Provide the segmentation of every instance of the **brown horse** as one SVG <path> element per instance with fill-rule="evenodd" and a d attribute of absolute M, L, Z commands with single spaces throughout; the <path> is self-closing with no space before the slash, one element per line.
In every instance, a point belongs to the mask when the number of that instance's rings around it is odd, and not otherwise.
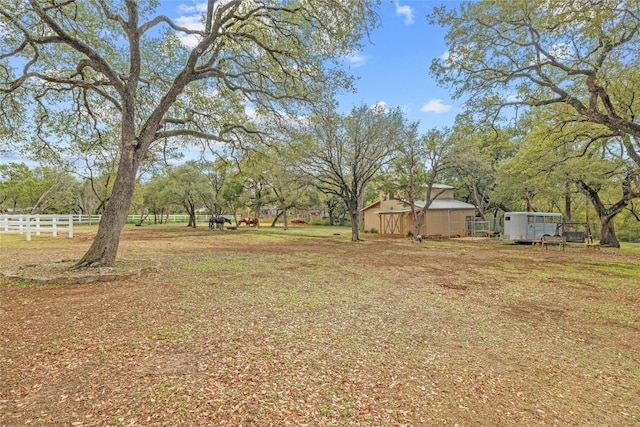
<path fill-rule="evenodd" d="M 259 219 L 257 218 L 250 218 L 246 217 L 248 218 L 243 218 L 238 221 L 238 225 L 242 224 L 243 223 L 247 225 L 248 226 L 252 226 L 259 227 Z"/>

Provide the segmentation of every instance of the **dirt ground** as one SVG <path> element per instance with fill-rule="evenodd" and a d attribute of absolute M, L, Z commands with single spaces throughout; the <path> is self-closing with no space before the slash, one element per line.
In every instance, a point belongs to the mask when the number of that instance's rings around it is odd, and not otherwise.
<path fill-rule="evenodd" d="M 44 262 L 79 258 L 87 248 L 95 231 L 82 232 L 73 239 L 41 237 L 31 242 L 0 235 L 0 271 L 14 271 L 31 263 L 41 263 L 34 276 L 52 278 L 38 282 L 0 278 L 0 426 L 205 425 L 254 426 L 521 426 L 525 425 L 622 426 L 640 425 L 640 270 L 637 253 L 612 249 L 588 252 L 583 245 L 570 245 L 565 251 L 501 244 L 496 240 L 414 242 L 364 234 L 364 242 L 350 243 L 348 230 L 316 229 L 283 231 L 242 229 L 230 231 L 151 226 L 124 231 L 118 261 L 128 272 L 139 266 L 155 266 L 139 274 L 121 275 L 106 281 L 72 284 L 54 272 L 63 264 Z"/>

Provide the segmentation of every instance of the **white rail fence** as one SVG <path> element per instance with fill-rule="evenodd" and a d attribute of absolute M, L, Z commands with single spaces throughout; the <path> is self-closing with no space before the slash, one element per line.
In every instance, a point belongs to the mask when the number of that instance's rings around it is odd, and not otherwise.
<path fill-rule="evenodd" d="M 183 214 L 173 214 L 169 215 L 163 215 L 162 220 L 163 223 L 187 223 L 189 220 L 189 215 Z M 127 223 L 136 223 L 140 221 L 141 217 L 140 215 L 130 214 L 127 218 Z M 207 224 L 211 215 L 196 215 L 196 221 L 199 223 L 203 222 Z M 154 215 L 146 215 L 143 222 L 151 224 L 154 220 Z M 157 220 L 160 220 L 159 216 Z M 229 217 L 229 215 L 226 216 Z"/>
<path fill-rule="evenodd" d="M 101 215 L 88 215 L 74 214 L 72 215 L 74 224 L 83 224 L 94 225 L 99 223 L 101 219 Z"/>
<path fill-rule="evenodd" d="M 68 234 L 68 238 L 73 238 L 73 215 L 8 215 L 4 214 L 0 216 L 0 234 L 26 234 L 27 241 L 31 240 L 33 234 L 39 236 L 43 233 L 52 233 L 55 238 L 59 234 Z"/>
<path fill-rule="evenodd" d="M 59 234 L 68 233 L 69 238 L 73 238 L 73 227 L 74 223 L 78 225 L 98 225 L 101 219 L 101 215 L 80 215 L 76 214 L 62 215 L 53 215 L 5 214 L 0 214 L 0 234 L 26 234 L 27 241 L 30 241 L 32 234 L 39 236 L 43 233 L 51 233 L 55 237 Z M 167 215 L 163 217 L 163 222 L 168 223 L 188 223 L 189 215 Z M 140 221 L 140 215 L 128 215 L 127 223 L 136 223 Z M 208 223 L 209 215 L 196 215 L 196 221 L 202 223 Z M 151 223 L 153 217 L 146 217 L 146 223 Z"/>

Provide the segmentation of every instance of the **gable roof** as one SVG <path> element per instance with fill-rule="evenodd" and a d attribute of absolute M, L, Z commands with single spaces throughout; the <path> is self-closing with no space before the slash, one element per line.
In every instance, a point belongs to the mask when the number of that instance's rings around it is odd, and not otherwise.
<path fill-rule="evenodd" d="M 428 210 L 459 209 L 475 209 L 474 205 L 468 203 L 453 199 L 436 199 L 431 202 Z M 421 210 L 427 202 L 415 200 L 415 206 Z"/>
<path fill-rule="evenodd" d="M 435 210 L 463 210 L 476 209 L 474 205 L 454 199 L 434 199 L 428 209 L 428 211 Z M 403 204 L 403 208 L 387 209 L 379 212 L 381 213 L 401 213 L 410 212 L 409 202 L 404 200 L 397 200 Z M 381 205 L 381 201 L 377 201 L 361 209 L 361 211 L 367 210 Z M 422 209 L 425 205 L 425 201 L 416 200 L 415 205 L 416 209 Z"/>
<path fill-rule="evenodd" d="M 374 207 L 381 204 L 382 203 L 378 200 L 360 209 L 360 211 L 363 211 Z"/>
<path fill-rule="evenodd" d="M 455 187 L 444 184 L 442 184 L 434 183 L 432 186 L 433 189 L 455 189 L 453 188 Z"/>

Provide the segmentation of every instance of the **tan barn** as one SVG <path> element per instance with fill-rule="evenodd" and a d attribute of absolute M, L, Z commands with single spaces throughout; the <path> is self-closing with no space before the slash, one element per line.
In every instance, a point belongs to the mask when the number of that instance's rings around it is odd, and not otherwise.
<path fill-rule="evenodd" d="M 434 184 L 432 194 L 440 193 L 432 203 L 427 211 L 423 220 L 421 235 L 428 237 L 451 237 L 464 236 L 470 233 L 468 229 L 468 224 L 473 222 L 475 215 L 475 206 L 461 201 L 455 200 L 453 196 L 453 187 L 440 184 Z M 397 199 L 381 193 L 380 199 L 362 209 L 364 220 L 364 230 L 376 229 L 379 234 L 388 235 L 407 236 L 409 232 L 413 232 L 413 215 L 407 200 Z M 425 202 L 416 200 L 416 210 L 419 211 L 423 207 Z"/>

